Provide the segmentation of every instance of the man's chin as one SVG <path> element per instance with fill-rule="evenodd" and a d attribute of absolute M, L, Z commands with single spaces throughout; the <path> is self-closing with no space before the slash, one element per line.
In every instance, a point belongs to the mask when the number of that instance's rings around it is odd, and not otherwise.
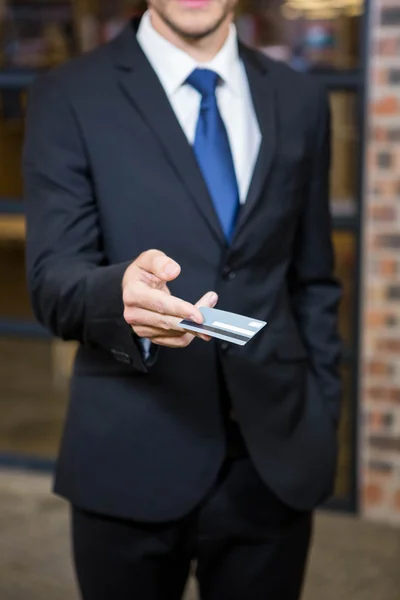
<path fill-rule="evenodd" d="M 215 29 L 213 28 L 206 28 L 202 29 L 196 28 L 191 29 L 189 28 L 182 28 L 180 29 L 176 29 L 176 33 L 177 33 L 183 38 L 195 40 L 199 40 L 204 39 L 208 37 L 214 33 Z"/>
<path fill-rule="evenodd" d="M 202 19 L 200 14 L 195 19 L 193 14 L 190 18 L 174 19 L 166 19 L 168 25 L 173 30 L 181 37 L 189 39 L 198 40 L 208 37 L 218 30 L 224 20 L 224 17 L 211 19 Z"/>

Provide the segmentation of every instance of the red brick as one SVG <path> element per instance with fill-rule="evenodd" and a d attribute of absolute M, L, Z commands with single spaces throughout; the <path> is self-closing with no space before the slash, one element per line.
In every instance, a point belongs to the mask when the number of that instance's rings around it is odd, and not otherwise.
<path fill-rule="evenodd" d="M 398 264 L 396 260 L 395 259 L 391 259 L 387 258 L 389 259 L 383 259 L 380 264 L 381 271 L 381 275 L 387 275 L 391 276 L 396 274 L 398 270 Z M 396 211 L 393 211 L 393 219 L 394 219 L 396 215 Z"/>
<path fill-rule="evenodd" d="M 395 142 L 400 142 L 400 127 L 392 124 L 388 126 L 381 125 L 375 124 L 370 127 L 369 134 L 369 138 L 375 142 L 380 142 L 378 143 L 386 142 L 389 144 Z M 393 145 L 389 146 L 392 150 L 396 150 Z"/>
<path fill-rule="evenodd" d="M 398 354 L 396 353 L 400 353 L 400 338 L 384 338 L 377 341 L 377 349 L 380 350 L 388 352 Z"/>
<path fill-rule="evenodd" d="M 395 96 L 387 96 L 377 100 L 371 104 L 371 108 L 373 113 L 377 115 L 397 115 L 400 111 L 400 103 L 399 99 Z"/>
<path fill-rule="evenodd" d="M 390 401 L 400 404 L 400 388 L 393 388 L 389 389 L 389 397 Z"/>
<path fill-rule="evenodd" d="M 380 415 L 378 412 L 374 411 L 370 411 L 368 415 L 368 423 L 372 430 L 375 430 L 379 428 L 380 424 Z"/>
<path fill-rule="evenodd" d="M 371 400 L 380 401 L 388 400 L 389 398 L 389 393 L 387 389 L 383 386 L 375 386 L 367 388 L 366 393 L 367 397 L 371 399 Z"/>
<path fill-rule="evenodd" d="M 370 132 L 370 136 L 373 140 L 381 142 L 386 141 L 388 136 L 387 134 L 387 130 L 385 127 L 379 126 L 375 126 L 371 128 Z"/>
<path fill-rule="evenodd" d="M 373 220 L 378 221 L 392 221 L 396 219 L 396 213 L 397 215 L 396 207 L 391 205 L 372 205 L 370 208 L 370 216 Z"/>
<path fill-rule="evenodd" d="M 388 69 L 384 67 L 380 67 L 373 70 L 373 85 L 374 85 L 378 87 L 381 85 L 387 85 L 388 81 Z"/>
<path fill-rule="evenodd" d="M 385 56 L 397 56 L 400 51 L 400 38 L 396 36 L 390 38 L 382 39 L 378 41 L 376 50 L 378 55 Z"/>
<path fill-rule="evenodd" d="M 383 318 L 384 318 L 382 313 L 377 311 L 371 311 L 367 313 L 366 317 L 366 321 L 367 327 L 374 328 L 380 327 L 381 326 L 383 322 Z"/>
<path fill-rule="evenodd" d="M 369 444 L 371 448 L 374 448 L 380 451 L 389 452 L 400 452 L 400 438 L 396 438 L 381 434 L 379 435 L 371 435 L 369 438 Z"/>
<path fill-rule="evenodd" d="M 393 368 L 390 364 L 377 360 L 372 360 L 367 363 L 367 371 L 370 375 L 381 376 L 385 376 L 389 375 L 393 372 Z"/>
<path fill-rule="evenodd" d="M 393 196 L 400 194 L 400 180 L 381 179 L 383 180 L 375 179 L 372 184 L 372 189 L 373 193 L 380 197 L 387 199 L 393 199 Z"/>
<path fill-rule="evenodd" d="M 387 278 L 392 278 L 398 274 L 400 265 L 398 260 L 391 258 L 383 258 L 381 259 L 372 257 L 370 262 L 369 269 L 369 273 L 380 276 L 382 279 Z"/>
<path fill-rule="evenodd" d="M 384 495 L 383 491 L 382 486 L 377 483 L 370 483 L 365 486 L 364 491 L 364 500 L 366 505 L 370 507 L 376 506 L 382 504 Z"/>

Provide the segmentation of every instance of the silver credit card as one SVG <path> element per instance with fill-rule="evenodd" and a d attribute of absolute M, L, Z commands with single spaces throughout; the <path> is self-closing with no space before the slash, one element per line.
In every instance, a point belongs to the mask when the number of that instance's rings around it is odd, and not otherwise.
<path fill-rule="evenodd" d="M 180 322 L 180 326 L 185 330 L 197 332 L 242 346 L 252 339 L 268 323 L 253 318 L 233 313 L 207 307 L 198 308 L 204 317 L 204 321 L 201 325 L 189 320 L 184 320 Z"/>

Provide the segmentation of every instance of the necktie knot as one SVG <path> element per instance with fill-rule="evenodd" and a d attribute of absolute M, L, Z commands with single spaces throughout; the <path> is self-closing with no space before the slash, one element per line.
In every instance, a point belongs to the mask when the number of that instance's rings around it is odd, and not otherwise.
<path fill-rule="evenodd" d="M 215 95 L 216 88 L 219 80 L 219 75 L 215 72 L 211 70 L 207 69 L 203 69 L 197 68 L 191 73 L 186 82 L 199 92 L 204 99 L 209 99 Z"/>

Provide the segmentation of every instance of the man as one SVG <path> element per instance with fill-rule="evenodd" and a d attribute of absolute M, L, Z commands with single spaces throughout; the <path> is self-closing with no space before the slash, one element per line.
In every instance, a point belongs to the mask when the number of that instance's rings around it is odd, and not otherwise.
<path fill-rule="evenodd" d="M 335 469 L 339 399 L 337 309 L 340 293 L 331 271 L 333 264 L 328 200 L 329 118 L 326 95 L 312 78 L 299 74 L 237 43 L 233 19 L 236 0 L 153 0 L 140 23 L 131 23 L 115 41 L 38 79 L 31 92 L 24 157 L 27 209 L 27 266 L 33 305 L 38 319 L 58 337 L 80 342 L 72 379 L 70 404 L 58 463 L 55 491 L 71 502 L 74 557 L 82 597 L 86 600 L 179 600 L 192 562 L 195 558 L 201 595 L 204 600 L 292 600 L 299 599 L 310 540 L 313 509 L 331 493 Z M 214 306 L 269 322 L 244 348 L 186 333 L 178 324 L 184 318 L 203 323 L 199 306 Z"/>

